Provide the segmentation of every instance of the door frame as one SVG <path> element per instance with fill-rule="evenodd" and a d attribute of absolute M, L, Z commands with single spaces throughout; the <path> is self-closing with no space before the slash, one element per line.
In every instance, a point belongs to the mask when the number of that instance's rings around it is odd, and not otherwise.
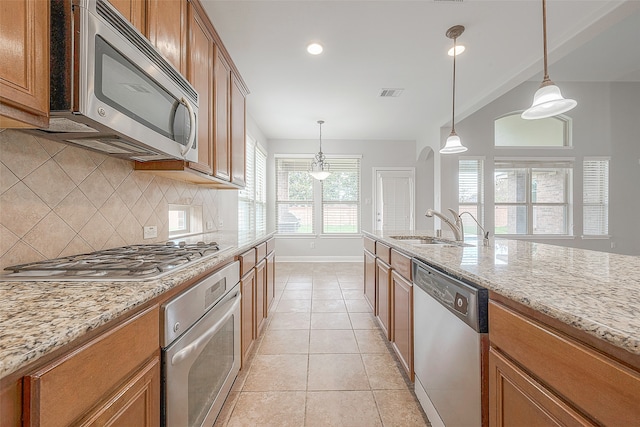
<path fill-rule="evenodd" d="M 378 184 L 377 177 L 377 173 L 386 171 L 393 172 L 408 172 L 411 180 L 411 187 L 410 193 L 411 197 L 410 204 L 410 230 L 415 230 L 415 196 L 416 198 L 415 189 L 415 167 L 373 167 L 372 182 L 372 206 L 371 210 L 373 231 L 377 231 L 377 217 L 376 219 Z"/>

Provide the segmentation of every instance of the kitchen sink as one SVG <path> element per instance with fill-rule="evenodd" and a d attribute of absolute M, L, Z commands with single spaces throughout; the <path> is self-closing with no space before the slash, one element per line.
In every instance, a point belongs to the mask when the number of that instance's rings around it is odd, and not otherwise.
<path fill-rule="evenodd" d="M 453 247 L 470 246 L 470 245 L 460 242 L 445 240 L 429 236 L 388 236 L 391 238 L 399 241 L 402 243 L 407 244 L 418 247 L 436 246 L 447 247 Z"/>

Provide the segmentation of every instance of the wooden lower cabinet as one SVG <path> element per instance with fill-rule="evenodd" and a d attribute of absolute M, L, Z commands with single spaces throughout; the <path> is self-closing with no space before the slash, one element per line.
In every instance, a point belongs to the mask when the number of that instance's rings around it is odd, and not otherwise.
<path fill-rule="evenodd" d="M 266 267 L 267 259 L 263 259 L 255 266 L 256 278 L 256 291 L 255 320 L 255 334 L 256 338 L 259 337 L 266 323 L 267 313 L 266 309 L 267 285 L 267 279 L 266 275 L 267 271 Z"/>
<path fill-rule="evenodd" d="M 542 322 L 545 316 L 539 313 L 533 319 L 519 312 L 510 306 L 491 300 L 489 304 L 489 330 L 490 344 L 489 403 L 490 426 L 517 425 L 519 420 L 528 425 L 600 425 L 623 426 L 640 425 L 640 364 L 627 365 Z M 534 420 L 541 424 L 533 424 Z"/>
<path fill-rule="evenodd" d="M 255 337 L 254 334 L 254 310 L 255 296 L 256 278 L 255 269 L 252 268 L 242 277 L 240 282 L 242 299 L 241 310 L 241 342 L 242 362 L 243 366 L 246 359 L 251 349 Z"/>
<path fill-rule="evenodd" d="M 577 426 L 594 425 L 559 399 L 559 398 L 533 379 L 508 359 L 492 348 L 489 352 L 489 387 L 491 391 L 489 417 L 491 426 L 529 426 L 534 427 L 541 426 Z"/>
<path fill-rule="evenodd" d="M 377 312 L 376 316 L 381 327 L 386 336 L 389 340 L 393 340 L 391 325 L 391 294 L 390 290 L 391 276 L 391 267 L 380 259 L 376 259 L 376 284 L 377 306 Z"/>
<path fill-rule="evenodd" d="M 413 364 L 413 284 L 406 279 L 396 271 L 392 271 L 391 279 L 393 308 L 392 311 L 392 345 L 400 361 L 411 381 L 414 381 Z"/>
<path fill-rule="evenodd" d="M 160 358 L 159 335 L 159 306 L 154 306 L 100 335 L 77 349 L 42 367 L 35 372 L 24 377 L 23 426 L 108 425 L 121 425 L 160 426 Z"/>
<path fill-rule="evenodd" d="M 374 254 L 366 250 L 364 252 L 364 297 L 371 308 L 373 313 L 377 315 L 376 302 L 376 259 Z"/>
<path fill-rule="evenodd" d="M 266 262 L 266 314 L 268 315 L 272 307 L 275 300 L 275 255 L 273 251 L 267 255 Z"/>

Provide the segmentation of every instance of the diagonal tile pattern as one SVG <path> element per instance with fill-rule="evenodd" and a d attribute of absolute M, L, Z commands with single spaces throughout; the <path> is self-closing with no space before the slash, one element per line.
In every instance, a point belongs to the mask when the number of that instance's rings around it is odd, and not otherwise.
<path fill-rule="evenodd" d="M 204 220 L 218 225 L 217 190 L 204 188 L 133 170 L 133 163 L 36 137 L 28 133 L 14 130 L 0 130 L 0 271 L 8 266 L 131 244 L 163 242 L 168 239 L 168 204 L 202 205 Z M 142 226 L 158 225 L 158 239 L 143 240 Z"/>
<path fill-rule="evenodd" d="M 247 364 L 236 380 L 215 425 L 220 426 L 317 426 L 356 427 L 387 426 L 417 427 L 430 425 L 413 392 L 413 385 L 407 378 L 390 346 L 379 328 L 362 294 L 362 263 L 276 263 L 276 299 L 270 313 L 270 324 L 256 344 Z"/>

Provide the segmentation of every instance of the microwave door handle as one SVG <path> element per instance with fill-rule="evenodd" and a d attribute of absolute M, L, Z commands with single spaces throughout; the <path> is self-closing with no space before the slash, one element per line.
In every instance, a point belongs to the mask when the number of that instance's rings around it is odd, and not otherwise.
<path fill-rule="evenodd" d="M 186 97 L 182 97 L 180 101 L 186 107 L 189 114 L 190 124 L 190 131 L 187 144 L 181 151 L 182 156 L 186 157 L 187 153 L 192 149 L 193 143 L 195 139 L 197 130 L 196 127 L 196 119 L 194 111 L 190 103 Z"/>
<path fill-rule="evenodd" d="M 203 345 L 207 343 L 224 323 L 232 316 L 237 309 L 240 303 L 240 297 L 234 303 L 226 315 L 211 327 L 202 335 L 190 344 L 175 354 L 171 359 L 171 364 L 175 366 L 180 363 L 198 350 Z"/>

